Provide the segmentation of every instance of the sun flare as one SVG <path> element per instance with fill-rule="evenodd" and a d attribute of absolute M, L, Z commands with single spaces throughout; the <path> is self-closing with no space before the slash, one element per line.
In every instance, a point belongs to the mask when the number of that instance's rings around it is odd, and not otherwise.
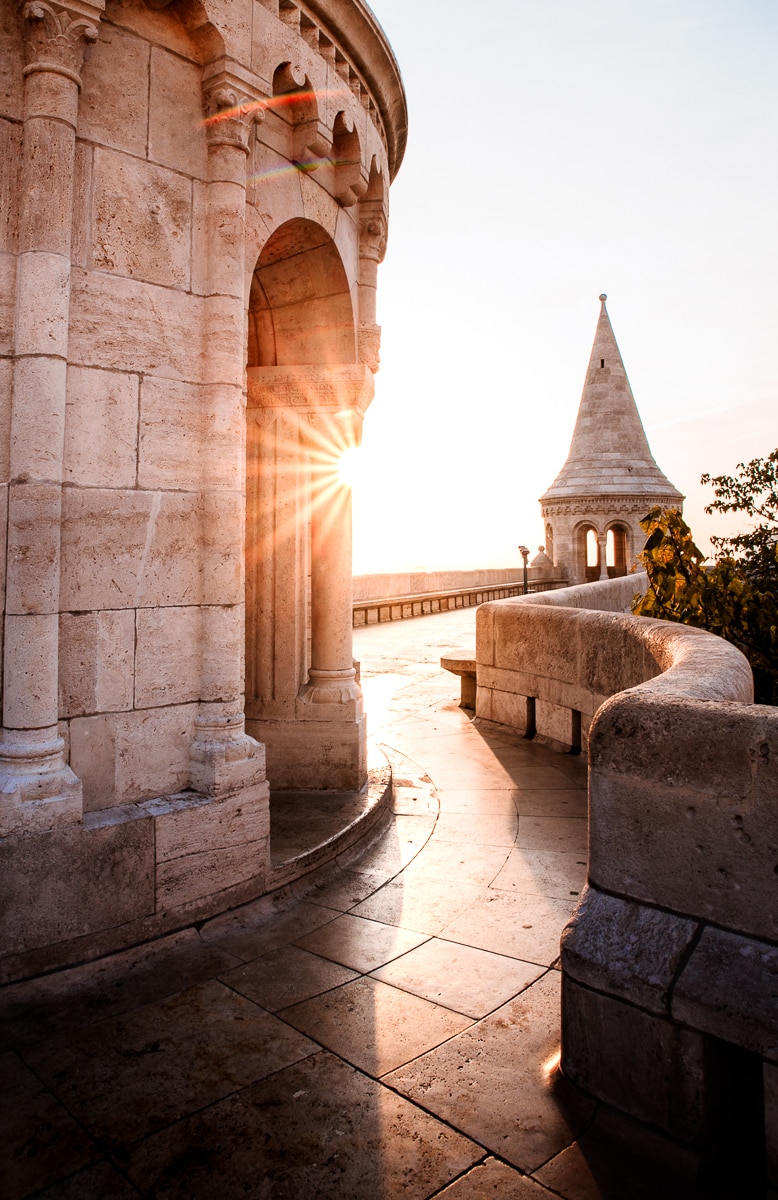
<path fill-rule="evenodd" d="M 363 466 L 359 448 L 355 446 L 349 446 L 343 452 L 339 460 L 337 469 L 340 482 L 352 488 L 359 480 Z"/>

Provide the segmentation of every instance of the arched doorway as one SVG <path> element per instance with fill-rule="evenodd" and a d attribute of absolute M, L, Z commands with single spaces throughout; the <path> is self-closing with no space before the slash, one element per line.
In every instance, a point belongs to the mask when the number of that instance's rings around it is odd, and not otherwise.
<path fill-rule="evenodd" d="M 601 572 L 600 549 L 597 529 L 591 524 L 585 523 L 577 528 L 574 539 L 576 568 L 575 582 L 591 582 L 599 580 Z"/>
<path fill-rule="evenodd" d="M 366 369 L 356 364 L 355 324 L 348 278 L 337 247 L 321 225 L 297 218 L 282 225 L 265 244 L 253 273 L 248 313 L 246 479 L 246 642 L 245 677 L 247 729 L 267 747 L 267 773 L 272 787 L 348 789 L 361 785 L 364 723 L 351 660 L 351 496 L 336 474 L 340 452 L 357 440 L 361 414 L 353 411 Z"/>
<path fill-rule="evenodd" d="M 626 526 L 619 523 L 613 525 L 607 530 L 606 541 L 606 563 L 609 578 L 624 577 L 628 571 L 628 545 L 629 531 Z"/>

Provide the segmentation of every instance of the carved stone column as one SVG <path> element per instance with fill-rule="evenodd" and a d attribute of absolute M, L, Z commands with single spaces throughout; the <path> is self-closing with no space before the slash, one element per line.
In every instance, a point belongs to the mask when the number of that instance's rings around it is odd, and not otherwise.
<path fill-rule="evenodd" d="M 313 463 L 311 495 L 311 663 L 308 682 L 300 699 L 311 704 L 361 705 L 361 691 L 357 685 L 352 652 L 352 490 L 338 477 L 339 458 L 346 448 L 360 445 L 362 414 L 347 410 L 316 417 L 311 426 Z"/>
<path fill-rule="evenodd" d="M 600 570 L 599 577 L 600 580 L 606 580 L 609 578 L 607 564 L 607 533 L 597 533 L 598 552 L 598 562 Z"/>
<path fill-rule="evenodd" d="M 245 324 L 244 271 L 246 168 L 252 124 L 265 116 L 261 100 L 249 81 L 238 75 L 236 65 L 217 62 L 207 66 L 203 86 L 209 174 L 206 214 L 206 297 L 205 340 L 208 349 L 202 402 L 214 421 L 229 427 L 244 429 L 244 328 Z M 245 733 L 241 637 L 234 639 L 232 626 L 217 607 L 203 624 L 201 698 L 190 755 L 192 787 L 210 796 L 226 795 L 240 788 L 257 786 L 267 800 L 264 748 Z M 228 518 L 207 478 L 203 479 L 203 548 L 216 542 L 235 554 L 242 545 L 242 491 L 245 472 L 245 443 L 236 438 L 231 463 L 220 462 L 220 474 L 233 478 L 233 505 L 227 505 Z M 238 592 L 224 601 L 241 607 L 243 603 L 241 570 L 236 571 Z"/>
<path fill-rule="evenodd" d="M 381 328 L 376 323 L 376 299 L 378 266 L 385 256 L 387 240 L 387 219 L 382 201 L 362 201 L 359 206 L 359 307 L 358 352 L 359 361 L 367 365 L 374 373 L 379 369 Z"/>
<path fill-rule="evenodd" d="M 85 44 L 97 40 L 103 2 L 33 0 L 20 6 L 25 52 L 19 258 L 17 272 L 14 380 L 12 397 L 8 559 L 4 644 L 3 728 L 0 737 L 0 834 L 40 831 L 81 820 L 81 784 L 67 765 L 64 744 L 58 733 L 58 630 L 61 504 L 71 263 L 74 156 L 81 68 Z"/>

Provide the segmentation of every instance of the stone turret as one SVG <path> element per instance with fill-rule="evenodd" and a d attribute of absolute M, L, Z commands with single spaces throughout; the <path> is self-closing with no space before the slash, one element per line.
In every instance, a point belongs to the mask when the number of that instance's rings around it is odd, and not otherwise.
<path fill-rule="evenodd" d="M 606 295 L 600 297 L 601 309 L 571 445 L 565 464 L 549 489 L 540 498 L 548 554 L 553 560 L 556 575 L 566 575 L 572 584 L 624 575 L 629 571 L 645 540 L 639 521 L 653 505 L 681 508 L 684 498 L 660 470 L 651 453 L 605 305 Z"/>

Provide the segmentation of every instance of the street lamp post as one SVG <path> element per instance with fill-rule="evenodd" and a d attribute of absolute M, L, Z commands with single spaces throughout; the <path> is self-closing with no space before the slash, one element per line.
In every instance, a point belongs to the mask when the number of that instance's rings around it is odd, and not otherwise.
<path fill-rule="evenodd" d="M 519 545 L 518 548 L 523 560 L 523 594 L 526 595 L 528 591 L 528 566 L 529 548 L 523 545 Z"/>

